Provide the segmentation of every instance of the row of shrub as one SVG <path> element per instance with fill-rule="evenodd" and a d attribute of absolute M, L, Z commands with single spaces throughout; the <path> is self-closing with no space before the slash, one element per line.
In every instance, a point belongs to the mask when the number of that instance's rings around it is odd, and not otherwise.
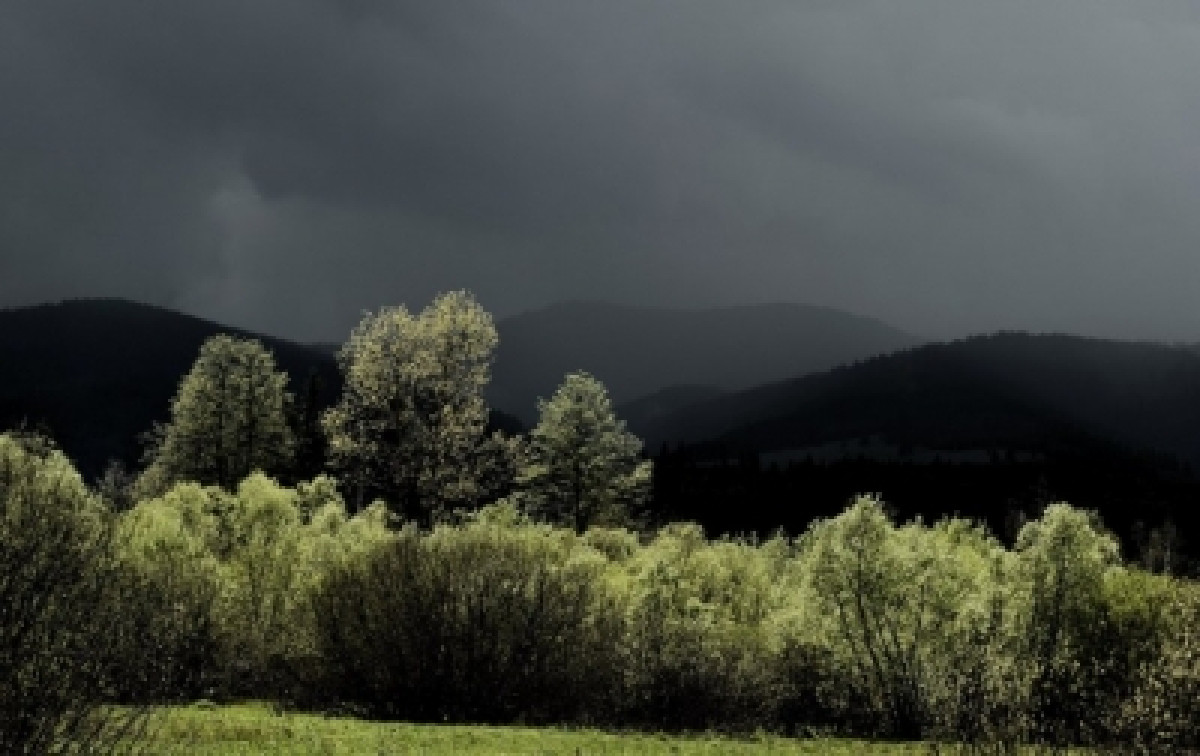
<path fill-rule="evenodd" d="M 583 531 L 537 523 L 503 501 L 456 523 L 424 529 L 391 521 L 381 505 L 350 516 L 332 480 L 323 477 L 291 489 L 254 474 L 232 492 L 185 483 L 118 514 L 85 489 L 62 456 L 0 435 L 0 477 L 6 568 L 81 553 L 93 562 L 58 562 L 73 574 L 42 575 L 22 588 L 7 571 L 1 588 L 31 605 L 57 580 L 40 614 L 30 609 L 24 624 L 47 628 L 40 658 L 11 638 L 17 604 L 5 609 L 2 685 L 33 690 L 43 682 L 91 681 L 98 698 L 145 705 L 195 697 L 271 698 L 294 705 L 421 721 L 560 723 L 664 729 L 768 730 L 914 738 L 1002 747 L 1018 743 L 1083 744 L 1168 753 L 1200 748 L 1200 589 L 1193 583 L 1124 566 L 1116 542 L 1091 515 L 1059 503 L 1026 525 L 1010 547 L 966 520 L 896 524 L 878 500 L 860 497 L 839 517 L 819 522 L 798 538 L 709 540 L 694 524 L 673 524 L 650 534 L 596 527 Z M 50 539 L 40 519 L 78 535 L 75 552 Z"/>
<path fill-rule="evenodd" d="M 819 523 L 798 539 L 708 540 L 696 525 L 674 524 L 649 535 L 596 527 L 583 533 L 531 521 L 510 505 L 493 506 L 456 525 L 390 528 L 380 507 L 349 518 L 332 482 L 323 478 L 291 491 L 253 475 L 233 495 L 185 484 L 125 515 L 126 552 L 152 582 L 202 604 L 185 614 L 210 614 L 212 666 L 202 678 L 231 695 L 274 695 L 307 705 L 351 705 L 372 716 L 430 721 L 572 723 L 670 728 L 839 732 L 875 736 L 1100 744 L 1118 741 L 1194 745 L 1200 714 L 1200 679 L 1195 628 L 1200 602 L 1194 585 L 1124 567 L 1116 543 L 1090 515 L 1059 504 L 1025 526 L 1012 549 L 965 520 L 895 525 L 876 499 L 860 498 L 842 516 Z"/>

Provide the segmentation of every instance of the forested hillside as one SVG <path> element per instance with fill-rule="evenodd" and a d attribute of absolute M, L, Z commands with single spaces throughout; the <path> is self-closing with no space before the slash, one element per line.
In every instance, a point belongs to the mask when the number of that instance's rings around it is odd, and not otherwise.
<path fill-rule="evenodd" d="M 675 516 L 698 518 L 719 531 L 743 527 L 768 532 L 774 527 L 801 529 L 815 516 L 835 512 L 855 491 L 879 491 L 904 515 L 963 514 L 986 519 L 998 533 L 1013 529 L 1010 521 L 1034 514 L 1049 501 L 1065 499 L 1101 512 L 1133 552 L 1148 531 L 1166 525 L 1195 554 L 1198 519 L 1193 503 L 1200 495 L 1195 471 L 1200 459 L 1200 358 L 1192 350 L 1156 344 L 1096 340 L 1064 335 L 1004 333 L 909 349 L 817 374 L 691 404 L 673 412 L 632 425 L 654 449 L 671 448 L 659 457 L 658 504 Z M 730 511 L 725 502 L 741 495 L 757 505 Z"/>
<path fill-rule="evenodd" d="M 256 338 L 267 346 L 290 377 L 290 390 L 302 401 L 308 401 L 310 377 L 315 380 L 316 400 L 324 407 L 337 395 L 340 379 L 333 356 L 317 349 L 249 332 L 160 308 L 119 300 L 77 300 L 0 312 L 0 428 L 25 424 L 48 431 L 90 478 L 99 475 L 110 458 L 136 464 L 141 452 L 138 436 L 150 430 L 154 423 L 166 420 L 170 400 L 205 340 L 218 333 Z"/>
<path fill-rule="evenodd" d="M 1158 344 L 1097 340 L 1061 334 L 1001 333 L 901 350 L 823 372 L 717 397 L 703 404 L 693 404 L 637 428 L 650 444 L 715 441 L 763 452 L 794 450 L 878 436 L 902 458 L 918 447 L 934 450 L 1006 449 L 1012 451 L 1042 452 L 1074 444 L 1080 435 L 1107 440 L 1132 449 L 1167 453 L 1200 463 L 1200 379 L 1200 355 L 1189 349 Z"/>

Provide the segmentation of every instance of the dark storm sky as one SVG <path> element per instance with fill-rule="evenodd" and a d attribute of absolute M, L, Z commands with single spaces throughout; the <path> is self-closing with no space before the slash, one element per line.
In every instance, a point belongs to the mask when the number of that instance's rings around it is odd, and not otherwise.
<path fill-rule="evenodd" d="M 339 340 L 363 309 L 401 302 L 420 307 L 439 290 L 469 287 L 499 316 L 573 297 L 686 306 L 791 300 L 841 307 L 934 337 L 1001 328 L 1072 331 L 1110 336 L 1200 340 L 1200 6 L 1191 0 L 627 0 L 204 0 L 7 0 L 0 4 L 0 307 L 78 296 L 125 296 L 295 338 Z"/>

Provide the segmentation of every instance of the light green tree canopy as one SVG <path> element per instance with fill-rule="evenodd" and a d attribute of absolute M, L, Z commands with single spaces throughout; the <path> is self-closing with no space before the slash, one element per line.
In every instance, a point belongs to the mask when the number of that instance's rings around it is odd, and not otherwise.
<path fill-rule="evenodd" d="M 648 498 L 652 463 L 641 458 L 642 441 L 626 430 L 624 422 L 617 418 L 603 383 L 585 372 L 570 373 L 551 399 L 539 401 L 540 422 L 529 434 L 525 462 L 518 476 L 518 484 L 527 507 L 534 513 L 553 521 L 565 524 L 582 533 L 589 525 L 622 523 Z"/>
<path fill-rule="evenodd" d="M 482 393 L 489 379 L 491 359 L 499 338 L 491 317 L 467 292 L 443 294 L 416 316 L 402 306 L 386 308 L 366 316 L 354 330 L 339 355 L 344 381 L 342 398 L 323 417 L 333 463 L 346 472 L 360 496 L 367 490 L 380 495 L 404 515 L 424 520 L 441 511 L 476 505 L 488 496 L 485 470 L 491 458 L 491 445 L 485 435 L 488 412 Z"/>
<path fill-rule="evenodd" d="M 157 494 L 176 481 L 187 480 L 231 490 L 253 471 L 275 472 L 288 463 L 293 451 L 293 437 L 285 416 L 290 397 L 286 390 L 287 374 L 277 370 L 272 354 L 257 341 L 219 334 L 205 341 L 191 370 L 185 375 L 172 402 L 170 423 L 160 429 L 150 468 L 143 477 L 143 493 Z"/>

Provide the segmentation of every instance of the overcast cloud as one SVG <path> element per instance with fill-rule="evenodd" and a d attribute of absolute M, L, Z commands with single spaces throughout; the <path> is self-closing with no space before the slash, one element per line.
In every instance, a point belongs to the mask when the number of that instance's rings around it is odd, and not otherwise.
<path fill-rule="evenodd" d="M 577 297 L 686 306 L 788 300 L 841 307 L 935 337 L 1007 327 L 1200 342 L 1200 7 L 1190 0 L 751 0 L 516 0 L 215 0 L 169 3 L 135 0 L 10 0 L 0 5 L 0 307 L 78 296 L 126 296 L 293 338 L 339 340 L 364 309 L 402 301 L 419 307 L 441 290 L 469 287 L 498 315 Z"/>

